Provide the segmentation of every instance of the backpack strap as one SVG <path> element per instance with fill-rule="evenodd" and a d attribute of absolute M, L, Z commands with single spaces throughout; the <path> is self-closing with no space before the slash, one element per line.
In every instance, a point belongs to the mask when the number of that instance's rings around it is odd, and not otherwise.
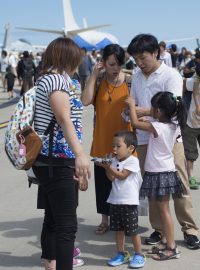
<path fill-rule="evenodd" d="M 45 132 L 44 131 L 44 135 L 48 135 L 49 133 L 49 152 L 48 156 L 49 164 L 49 177 L 52 178 L 53 178 L 53 157 L 52 159 L 53 155 L 52 156 L 53 152 L 53 141 L 54 129 L 56 121 L 55 116 L 53 116 Z"/>

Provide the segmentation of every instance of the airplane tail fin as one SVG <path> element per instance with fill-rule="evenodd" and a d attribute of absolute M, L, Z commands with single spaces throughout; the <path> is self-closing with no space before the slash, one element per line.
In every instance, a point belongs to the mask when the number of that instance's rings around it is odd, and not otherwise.
<path fill-rule="evenodd" d="M 79 27 L 76 21 L 75 20 L 74 16 L 72 11 L 71 4 L 70 0 L 63 0 L 63 4 L 64 18 L 64 29 L 68 30 L 66 31 L 79 29 Z"/>

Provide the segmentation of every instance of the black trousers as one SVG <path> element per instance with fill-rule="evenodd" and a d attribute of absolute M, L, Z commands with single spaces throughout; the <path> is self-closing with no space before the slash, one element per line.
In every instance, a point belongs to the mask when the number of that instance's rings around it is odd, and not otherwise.
<path fill-rule="evenodd" d="M 73 178 L 74 174 L 74 169 L 65 167 L 53 167 L 53 178 L 49 178 L 49 171 L 48 167 L 33 167 L 33 170 L 40 182 L 42 188 L 43 194 L 45 213 L 42 231 L 41 236 L 42 258 L 51 260 L 56 259 L 56 270 L 72 270 L 73 258 L 73 252 L 76 230 L 77 232 L 77 219 L 76 215 L 77 199 L 77 187 L 76 182 Z"/>
<path fill-rule="evenodd" d="M 97 213 L 98 213 L 110 216 L 109 215 L 110 209 L 110 204 L 106 202 L 108 198 L 112 187 L 112 183 L 107 177 L 105 171 L 105 169 L 101 167 L 94 164 L 94 170 L 95 182 L 96 200 Z"/>

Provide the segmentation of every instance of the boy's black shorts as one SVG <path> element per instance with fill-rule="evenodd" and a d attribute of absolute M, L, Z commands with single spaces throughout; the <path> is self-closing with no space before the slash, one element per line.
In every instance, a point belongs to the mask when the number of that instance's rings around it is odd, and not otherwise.
<path fill-rule="evenodd" d="M 115 231 L 124 231 L 125 235 L 128 236 L 137 235 L 138 233 L 138 209 L 137 205 L 115 205 L 111 204 L 110 207 L 110 230 Z"/>

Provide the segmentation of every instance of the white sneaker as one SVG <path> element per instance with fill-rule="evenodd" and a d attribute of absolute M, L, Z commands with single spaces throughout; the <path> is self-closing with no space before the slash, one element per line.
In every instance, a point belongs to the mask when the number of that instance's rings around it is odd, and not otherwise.
<path fill-rule="evenodd" d="M 84 265 L 84 261 L 81 259 L 77 258 L 73 258 L 73 268 L 79 267 L 83 265 Z"/>

